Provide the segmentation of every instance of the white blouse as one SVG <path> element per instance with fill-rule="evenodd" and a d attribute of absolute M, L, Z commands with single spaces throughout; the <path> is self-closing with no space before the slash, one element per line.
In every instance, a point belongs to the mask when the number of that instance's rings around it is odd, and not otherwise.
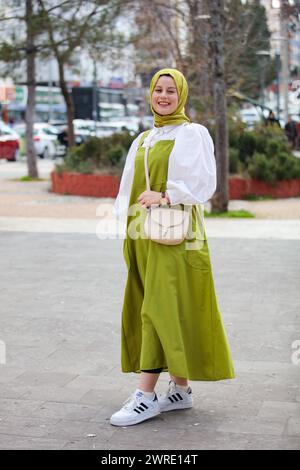
<path fill-rule="evenodd" d="M 165 126 L 158 128 L 154 127 L 145 139 L 143 143 L 143 147 L 149 144 L 151 148 L 158 140 L 175 140 L 174 145 L 169 157 L 168 170 L 168 175 L 166 188 L 171 204 L 202 204 L 211 198 L 216 189 L 216 166 L 213 141 L 206 127 L 200 124 L 194 123 L 184 123 L 179 125 Z M 126 220 L 134 172 L 134 166 L 135 156 L 142 133 L 133 141 L 129 151 L 126 160 L 120 184 L 119 192 L 114 205 L 114 212 L 118 220 Z"/>

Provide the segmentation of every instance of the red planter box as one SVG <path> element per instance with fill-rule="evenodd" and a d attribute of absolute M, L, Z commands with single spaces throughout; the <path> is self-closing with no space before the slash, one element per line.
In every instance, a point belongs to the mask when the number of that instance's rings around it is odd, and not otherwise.
<path fill-rule="evenodd" d="M 251 179 L 245 179 L 241 177 L 229 177 L 229 199 L 242 199 L 249 195 L 264 196 L 270 196 L 276 198 L 282 198 L 295 197 L 300 195 L 300 179 L 286 180 L 278 181 L 274 186 L 269 183 L 257 180 Z"/>
<path fill-rule="evenodd" d="M 98 174 L 85 174 L 64 172 L 60 174 L 53 172 L 51 173 L 52 185 L 52 191 L 56 193 L 97 197 L 110 197 L 115 198 L 118 193 L 120 181 L 119 177 L 114 175 Z M 271 196 L 277 198 L 284 198 L 300 196 L 300 179 L 288 180 L 279 181 L 275 186 L 259 180 L 247 179 L 240 177 L 229 177 L 229 195 L 230 199 L 242 199 L 249 195 L 264 196 Z"/>
<path fill-rule="evenodd" d="M 53 171 L 51 174 L 52 186 L 52 191 L 56 193 L 74 195 L 98 197 L 110 197 L 114 198 L 117 196 L 119 188 L 120 178 L 114 175 L 98 174 L 85 174 L 66 172 L 59 174 Z"/>

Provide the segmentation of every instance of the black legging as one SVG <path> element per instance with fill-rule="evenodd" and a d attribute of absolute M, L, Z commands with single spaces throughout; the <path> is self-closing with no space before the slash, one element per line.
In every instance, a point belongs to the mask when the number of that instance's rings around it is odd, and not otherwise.
<path fill-rule="evenodd" d="M 164 368 L 158 368 L 158 369 L 142 370 L 141 371 L 141 372 L 152 373 L 161 373 L 163 369 Z"/>

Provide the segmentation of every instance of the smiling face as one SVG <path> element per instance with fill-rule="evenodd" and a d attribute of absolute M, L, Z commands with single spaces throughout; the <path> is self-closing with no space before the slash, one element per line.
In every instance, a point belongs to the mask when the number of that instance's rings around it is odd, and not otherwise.
<path fill-rule="evenodd" d="M 171 114 L 176 110 L 178 103 L 179 99 L 175 83 L 171 76 L 160 76 L 155 85 L 152 95 L 151 100 L 153 109 L 160 115 L 167 115 Z"/>

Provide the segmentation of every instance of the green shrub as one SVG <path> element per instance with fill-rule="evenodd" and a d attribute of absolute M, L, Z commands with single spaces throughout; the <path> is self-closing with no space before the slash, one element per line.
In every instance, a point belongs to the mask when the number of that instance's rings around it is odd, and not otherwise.
<path fill-rule="evenodd" d="M 282 140 L 274 139 L 270 139 L 265 142 L 265 153 L 268 157 L 272 158 L 276 155 L 287 150 L 286 147 L 285 142 Z"/>
<path fill-rule="evenodd" d="M 239 154 L 239 150 L 236 148 L 229 147 L 229 172 L 232 173 L 236 173 L 238 172 Z"/>
<path fill-rule="evenodd" d="M 86 160 L 88 161 L 81 161 L 77 168 L 77 170 L 79 173 L 86 174 L 90 174 L 94 173 L 95 169 L 95 166 L 92 161 Z"/>
<path fill-rule="evenodd" d="M 299 169 L 300 165 L 300 160 L 295 157 L 290 151 L 287 139 L 283 130 L 277 126 L 267 126 L 261 123 L 256 125 L 251 131 L 241 127 L 240 123 L 235 123 L 231 122 L 229 128 L 229 141 L 230 145 L 229 152 L 229 168 L 231 173 L 242 172 L 248 173 L 251 177 L 269 182 L 274 183 L 278 180 L 296 178 L 300 177 Z"/>
<path fill-rule="evenodd" d="M 275 183 L 276 179 L 274 168 L 274 161 L 267 158 L 265 154 L 260 154 L 262 153 L 255 152 L 252 159 L 248 166 L 248 172 L 251 177 L 256 179 L 265 181 L 271 183 Z"/>
<path fill-rule="evenodd" d="M 124 154 L 125 149 L 119 144 L 120 145 L 116 145 L 110 149 L 108 151 L 106 155 L 106 159 L 110 165 L 114 166 L 118 165 L 122 158 Z"/>
<path fill-rule="evenodd" d="M 59 174 L 63 171 L 73 171 L 83 173 L 88 173 L 101 172 L 121 174 L 127 153 L 133 141 L 136 136 L 131 136 L 130 132 L 124 131 L 124 132 L 114 134 L 110 137 L 101 138 L 91 137 L 85 142 L 79 146 L 73 147 L 69 150 L 62 164 L 56 166 L 56 170 Z"/>
<path fill-rule="evenodd" d="M 241 134 L 238 140 L 237 147 L 239 150 L 239 157 L 240 161 L 245 162 L 253 155 L 256 149 L 256 137 L 254 133 L 249 131 L 246 131 L 242 134 Z"/>
<path fill-rule="evenodd" d="M 273 184 L 277 181 L 287 179 L 300 178 L 300 163 L 299 159 L 287 153 L 283 152 L 276 154 L 272 157 L 256 152 L 248 166 L 248 172 L 250 176 L 256 179 L 265 181 Z"/>

